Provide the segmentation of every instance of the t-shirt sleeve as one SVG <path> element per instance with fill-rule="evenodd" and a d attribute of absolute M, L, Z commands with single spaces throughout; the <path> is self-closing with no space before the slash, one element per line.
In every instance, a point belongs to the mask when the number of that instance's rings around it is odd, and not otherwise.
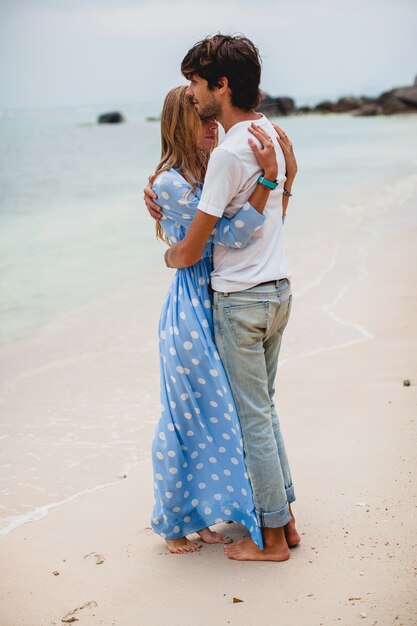
<path fill-rule="evenodd" d="M 245 174 L 243 166 L 240 160 L 233 154 L 219 147 L 214 150 L 210 158 L 206 174 L 202 193 L 198 208 L 203 212 L 221 218 L 223 215 L 224 211 L 231 201 L 237 194 L 245 179 Z"/>

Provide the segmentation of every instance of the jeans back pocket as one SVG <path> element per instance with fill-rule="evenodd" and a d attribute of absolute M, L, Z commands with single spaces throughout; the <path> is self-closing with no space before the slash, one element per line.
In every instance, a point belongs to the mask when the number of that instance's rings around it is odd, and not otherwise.
<path fill-rule="evenodd" d="M 224 313 L 229 327 L 238 347 L 255 345 L 257 341 L 262 340 L 264 336 L 267 327 L 268 319 L 269 302 L 257 302 L 252 304 L 232 305 L 224 307 Z"/>

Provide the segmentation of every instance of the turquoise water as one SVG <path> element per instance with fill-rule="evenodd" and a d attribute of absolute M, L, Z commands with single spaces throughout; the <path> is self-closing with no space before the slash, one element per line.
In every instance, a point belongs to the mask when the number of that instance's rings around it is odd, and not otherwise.
<path fill-rule="evenodd" d="M 94 124 L 95 114 L 87 109 L 61 112 L 44 112 L 0 118 L 1 151 L 0 184 L 2 191 L 0 201 L 0 267 L 2 300 L 0 319 L 3 339 L 14 336 L 64 310 L 85 301 L 140 271 L 141 265 L 157 254 L 150 222 L 146 217 L 140 198 L 144 180 L 158 157 L 158 124 L 147 123 L 142 115 L 130 114 L 128 124 L 116 126 Z"/>
<path fill-rule="evenodd" d="M 156 320 L 172 273 L 163 267 L 163 246 L 154 240 L 154 225 L 142 203 L 142 190 L 159 157 L 159 124 L 145 121 L 158 108 L 125 107 L 126 125 L 96 126 L 96 115 L 108 107 L 8 113 L 0 115 L 0 319 L 3 369 L 1 397 L 2 415 L 0 434 L 0 535 L 23 523 L 42 518 L 55 506 L 120 481 L 132 468 L 149 465 L 150 438 L 159 411 Z M 300 167 L 285 227 L 287 256 L 293 272 L 294 303 L 279 364 L 372 338 L 371 332 L 346 316 L 342 305 L 350 287 L 367 275 L 366 256 L 371 243 L 382 233 L 417 221 L 417 156 L 417 116 L 362 119 L 335 115 L 295 117 L 278 121 L 293 140 Z"/>
<path fill-rule="evenodd" d="M 1 341 L 12 339 L 70 309 L 143 274 L 146 269 L 160 267 L 162 249 L 154 240 L 153 226 L 142 203 L 142 190 L 148 174 L 152 172 L 159 155 L 159 123 L 147 122 L 145 107 L 123 108 L 128 123 L 120 125 L 96 125 L 95 118 L 104 108 L 83 108 L 62 110 L 3 113 L 0 119 L 0 272 L 1 306 L 0 311 Z M 288 220 L 288 242 L 295 248 L 313 245 L 327 235 L 334 237 L 342 233 L 347 220 L 346 203 L 359 212 L 363 203 L 368 202 L 370 190 L 385 189 L 416 171 L 417 116 L 366 118 L 334 116 L 302 116 L 278 120 L 293 140 L 299 163 L 299 174 L 295 187 Z"/>

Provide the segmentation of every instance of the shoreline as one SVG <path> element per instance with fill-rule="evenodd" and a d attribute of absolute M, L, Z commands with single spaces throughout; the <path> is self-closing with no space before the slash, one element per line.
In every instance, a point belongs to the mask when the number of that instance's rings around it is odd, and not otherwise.
<path fill-rule="evenodd" d="M 119 170 L 112 174 L 106 158 L 99 159 L 96 172 L 87 156 L 81 159 L 80 186 L 82 201 L 73 186 L 66 183 L 61 188 L 60 155 L 60 139 L 54 136 L 48 149 L 58 162 L 51 171 L 52 184 L 60 193 L 56 202 L 38 192 L 25 200 L 25 192 L 16 199 L 10 191 L 4 199 L 2 250 L 3 283 L 9 299 L 1 311 L 2 327 L 0 350 L 11 342 L 29 341 L 48 324 L 54 325 L 101 299 L 105 304 L 106 292 L 143 283 L 142 274 L 145 270 L 163 281 L 165 274 L 158 267 L 162 262 L 162 254 L 155 245 L 152 225 L 137 193 L 129 183 L 124 189 L 125 179 Z M 288 131 L 297 147 L 301 171 L 299 184 L 291 205 L 286 226 L 288 251 L 292 248 L 292 266 L 301 286 L 318 275 L 314 268 L 306 267 L 305 258 L 312 246 L 326 252 L 325 245 L 331 234 L 337 239 L 345 229 L 361 228 L 369 210 L 374 214 L 384 211 L 384 207 L 401 203 L 413 181 L 417 162 L 411 148 L 417 129 L 416 119 L 365 121 L 357 124 L 347 119 L 337 121 L 335 117 L 324 121 L 288 119 Z M 114 138 L 126 152 L 123 165 L 129 179 L 145 180 L 159 142 L 158 129 L 145 129 L 141 124 L 133 134 L 113 128 Z M 98 132 L 89 137 L 70 134 L 64 140 L 70 142 L 70 156 L 77 160 L 79 142 L 90 159 L 95 145 L 105 152 L 111 138 Z M 138 157 L 133 138 L 137 134 L 144 134 L 150 150 L 139 162 L 137 172 L 130 163 Z M 109 173 L 109 195 L 103 199 L 98 191 L 103 183 L 97 171 Z M 18 183 L 12 163 L 4 175 L 11 190 Z M 39 141 L 38 133 L 33 129 L 27 140 L 34 151 Z M 29 174 L 34 163 L 24 164 L 25 176 L 39 176 L 41 171 Z M 28 239 L 36 254 L 34 260 L 25 251 Z M 85 169 L 91 168 L 93 179 L 86 187 Z M 63 247 L 51 245 L 54 240 L 61 242 Z M 392 156 L 381 158 L 381 151 Z M 32 203 L 30 212 L 26 213 L 28 203 Z M 313 222 L 316 215 L 321 223 Z"/>
<path fill-rule="evenodd" d="M 415 321 L 416 296 L 410 286 L 416 281 L 415 246 L 417 231 L 415 220 L 402 222 L 386 215 L 381 217 L 380 234 L 367 249 L 366 274 L 333 303 L 334 314 L 367 329 L 374 339 L 292 360 L 278 371 L 278 396 L 298 497 L 294 508 L 303 541 L 286 564 L 232 562 L 224 558 L 221 546 L 204 546 L 200 553 L 178 557 L 167 554 L 162 541 L 148 528 L 152 501 L 150 462 L 146 460 L 114 488 L 105 488 L 61 505 L 36 523 L 22 525 L 0 540 L 0 556 L 9 577 L 0 583 L 0 626 L 53 626 L 72 610 L 80 623 L 126 626 L 136 622 L 161 626 L 167 623 L 204 626 L 215 623 L 251 626 L 260 614 L 271 621 L 278 612 L 285 626 L 333 626 L 337 623 L 347 626 L 363 620 L 365 624 L 411 625 L 417 616 L 417 599 L 414 592 L 417 563 L 412 551 L 416 501 L 414 448 L 416 420 L 417 391 L 414 356 L 417 348 Z M 143 435 L 147 446 L 154 428 L 148 420 Z M 242 528 L 227 526 L 227 533 L 239 538 Z M 408 216 L 413 214 L 412 203 L 402 209 Z M 402 387 L 404 378 L 411 378 L 411 387 Z M 244 602 L 234 605 L 232 597 L 239 597 Z"/>
<path fill-rule="evenodd" d="M 154 423 L 159 404 L 159 390 L 153 379 L 158 379 L 156 328 L 160 307 L 172 277 L 172 272 L 163 269 L 158 276 L 166 286 L 154 285 L 154 279 L 144 279 L 140 291 L 149 294 L 146 306 L 134 292 L 134 281 L 127 281 L 122 291 L 110 297 L 102 297 L 68 312 L 64 315 L 25 337 L 15 344 L 12 342 L 2 350 L 11 357 L 10 365 L 16 365 L 8 370 L 9 377 L 3 385 L 2 402 L 6 405 L 23 393 L 35 399 L 40 393 L 36 379 L 44 386 L 50 377 L 61 388 L 67 375 L 74 379 L 74 389 L 85 395 L 87 406 L 96 402 L 95 395 L 82 385 L 79 390 L 77 380 L 84 368 L 91 369 L 102 361 L 107 370 L 113 354 L 124 362 L 126 353 L 136 370 L 139 379 L 150 354 L 149 384 L 150 394 L 139 403 L 142 388 L 132 377 L 126 362 L 122 373 L 128 378 L 128 396 L 134 400 L 127 408 L 133 414 L 130 418 L 132 425 L 145 407 L 148 418 L 143 426 L 147 432 L 150 424 Z M 415 223 L 413 201 L 409 199 L 410 191 L 402 199 L 409 198 L 395 214 L 386 207 L 382 213 L 376 212 L 363 230 L 356 225 L 352 230 L 346 249 L 340 244 L 330 257 L 330 261 L 313 281 L 294 291 L 294 306 L 279 365 L 279 372 L 292 363 L 371 340 L 375 336 L 365 326 L 340 314 L 338 306 L 349 290 L 357 288 L 367 277 L 366 258 L 378 238 L 384 236 L 384 230 Z M 103 472 L 102 460 L 94 470 L 95 478 L 84 480 L 78 475 L 78 489 L 58 492 L 58 498 L 45 503 L 40 495 L 27 512 L 21 511 L 4 516 L 0 536 L 6 536 L 21 525 L 41 519 L 51 510 L 83 495 L 118 483 L 120 477 L 135 470 L 140 464 L 149 461 L 149 450 L 145 452 L 145 461 L 141 457 L 143 451 L 134 429 L 124 431 L 126 453 L 121 446 L 114 462 Z M 111 421 L 114 441 L 105 436 L 92 445 L 97 460 L 103 455 L 103 448 L 111 449 L 120 444 L 117 433 L 126 412 L 122 399 L 118 404 L 116 417 Z M 352 255 L 352 244 L 360 234 L 358 271 L 350 281 L 338 285 L 338 276 L 343 276 L 344 257 Z M 319 346 L 314 346 L 310 330 L 316 323 L 320 325 Z M 330 300 L 314 302 L 317 293 L 329 296 L 328 284 L 336 288 Z M 102 309 L 108 312 L 91 336 L 92 323 Z M 134 317 L 139 311 L 145 323 L 145 329 L 133 329 Z M 70 345 L 71 349 L 57 360 L 56 343 Z M 102 419 L 99 410 L 88 427 L 95 437 L 96 421 Z M 403 191 L 415 180 L 406 178 L 398 183 L 398 189 Z M 134 314 L 117 319 L 120 309 L 128 310 L 130 305 Z M 312 319 L 308 328 L 303 318 L 306 309 Z M 146 348 L 138 349 L 144 337 L 149 337 Z M 78 456 L 75 440 L 68 449 Z M 329 327 L 327 345 L 322 331 Z M 81 409 L 77 427 L 82 429 L 82 414 Z M 69 408 L 68 425 L 74 420 Z M 72 476 L 69 458 L 67 476 Z M 57 466 L 57 458 L 52 458 L 52 467 Z M 51 492 L 56 490 L 57 484 L 52 482 Z M 79 445 L 86 445 L 81 434 Z M 120 332 L 125 323 L 128 330 Z M 114 342 L 114 331 L 119 334 Z M 44 348 L 40 354 L 37 346 Z M 38 491 L 48 492 L 46 488 Z"/>

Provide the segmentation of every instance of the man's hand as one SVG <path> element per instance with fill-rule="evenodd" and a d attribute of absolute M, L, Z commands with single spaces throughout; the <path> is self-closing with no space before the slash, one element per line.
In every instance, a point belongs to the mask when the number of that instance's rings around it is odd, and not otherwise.
<path fill-rule="evenodd" d="M 144 190 L 144 201 L 149 213 L 154 220 L 160 221 L 162 215 L 162 211 L 158 204 L 157 205 L 155 201 L 158 197 L 152 189 L 152 185 L 157 175 L 153 174 L 148 177 L 148 183 Z"/>

